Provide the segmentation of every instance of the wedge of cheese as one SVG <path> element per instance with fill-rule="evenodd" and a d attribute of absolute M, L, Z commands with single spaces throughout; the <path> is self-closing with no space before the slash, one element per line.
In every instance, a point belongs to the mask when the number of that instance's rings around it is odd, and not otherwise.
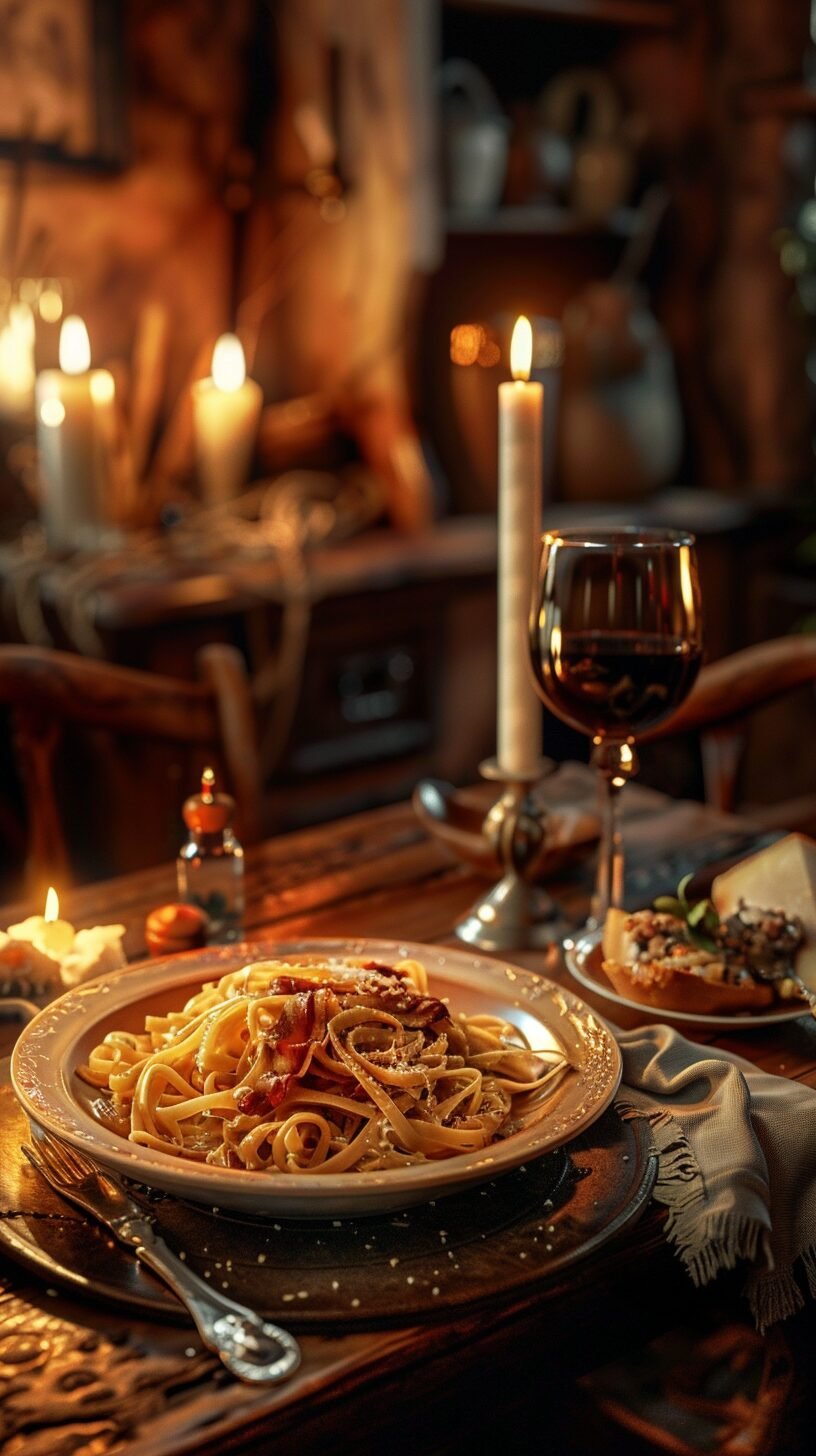
<path fill-rule="evenodd" d="M 741 902 L 761 909 L 780 910 L 799 917 L 803 923 L 806 940 L 796 957 L 795 972 L 809 989 L 816 991 L 816 841 L 800 834 L 793 834 L 739 863 L 715 879 L 712 887 L 711 898 L 722 920 L 737 911 Z"/>

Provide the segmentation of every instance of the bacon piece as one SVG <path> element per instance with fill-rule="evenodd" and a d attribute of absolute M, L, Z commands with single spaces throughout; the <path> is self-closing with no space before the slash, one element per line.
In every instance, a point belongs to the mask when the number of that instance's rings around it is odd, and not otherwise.
<path fill-rule="evenodd" d="M 406 971 L 372 960 L 371 961 L 363 963 L 361 968 L 365 970 L 377 972 L 389 978 L 395 978 L 403 981 L 406 977 Z"/>
<path fill-rule="evenodd" d="M 288 998 L 274 1030 L 274 1037 L 275 1071 L 288 1070 L 293 1071 L 303 1058 L 303 1053 L 310 1043 L 314 1017 L 315 990 L 311 989 L 306 992 L 298 992 Z M 280 1057 L 285 1062 L 284 1068 L 279 1065 Z"/>
<path fill-rule="evenodd" d="M 284 1101 L 293 1078 L 292 1074 L 282 1076 L 266 1073 L 259 1078 L 254 1088 L 248 1088 L 238 1097 L 236 1105 L 241 1114 L 252 1116 L 266 1116 Z"/>
<path fill-rule="evenodd" d="M 265 1094 L 253 1088 L 246 1088 L 237 1098 L 235 1103 L 240 1114 L 252 1116 L 259 1115 L 267 1108 L 267 1099 Z"/>
<path fill-rule="evenodd" d="M 292 976 L 278 976 L 271 982 L 263 994 L 279 994 L 291 996 L 297 993 L 309 994 L 314 992 L 318 983 L 309 979 Z"/>
<path fill-rule="evenodd" d="M 350 995 L 343 1000 L 346 1006 L 359 1006 L 386 1012 L 399 1018 L 408 1029 L 416 1029 L 451 1020 L 448 1008 L 437 998 L 415 994 L 400 986 L 391 986 L 375 991 Z"/>

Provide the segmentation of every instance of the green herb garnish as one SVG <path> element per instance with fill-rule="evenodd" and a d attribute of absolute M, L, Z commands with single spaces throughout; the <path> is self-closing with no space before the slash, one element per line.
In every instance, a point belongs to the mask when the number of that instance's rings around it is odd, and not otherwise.
<path fill-rule="evenodd" d="M 681 881 L 678 887 L 676 896 L 660 896 L 654 900 L 653 907 L 656 911 L 670 914 L 685 922 L 689 941 L 698 948 L 712 952 L 716 952 L 718 948 L 713 936 L 720 927 L 720 919 L 716 909 L 711 900 L 707 898 L 693 903 L 688 902 L 686 891 L 693 878 L 693 874 L 688 874 Z"/>

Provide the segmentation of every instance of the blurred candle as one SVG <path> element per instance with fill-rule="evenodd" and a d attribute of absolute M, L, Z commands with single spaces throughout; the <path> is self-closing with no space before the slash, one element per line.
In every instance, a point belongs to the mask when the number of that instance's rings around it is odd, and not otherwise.
<path fill-rule="evenodd" d="M 523 315 L 516 321 L 511 344 L 512 381 L 499 385 L 498 600 L 498 667 L 497 756 L 500 769 L 509 775 L 533 773 L 541 755 L 541 707 L 533 687 L 528 660 L 528 622 L 541 517 L 543 389 L 541 383 L 528 381 L 532 360 L 532 328 Z"/>
<path fill-rule="evenodd" d="M 63 550 L 96 543 L 100 526 L 108 517 L 109 459 L 111 424 L 115 395 L 114 377 L 106 370 L 92 370 L 89 338 L 83 319 L 69 314 L 62 324 L 59 345 L 59 369 L 44 370 L 36 380 L 36 416 L 41 496 L 40 509 L 50 549 Z"/>
<path fill-rule="evenodd" d="M 195 382 L 193 396 L 197 465 L 203 501 L 208 505 L 217 505 L 228 501 L 240 494 L 246 484 L 255 445 L 262 404 L 262 390 L 256 381 L 247 378 L 243 349 L 237 335 L 225 334 L 217 341 L 213 354 L 211 376 Z"/>
<path fill-rule="evenodd" d="M 35 328 L 32 311 L 26 302 L 16 301 L 10 305 L 7 319 L 0 330 L 0 415 L 7 417 L 30 417 L 34 396 L 35 372 L 34 362 Z"/>
<path fill-rule="evenodd" d="M 65 312 L 61 284 L 58 279 L 45 279 L 42 283 L 37 300 L 35 322 L 35 361 L 37 373 L 47 368 L 54 368 L 58 363 L 59 340 L 61 324 Z"/>

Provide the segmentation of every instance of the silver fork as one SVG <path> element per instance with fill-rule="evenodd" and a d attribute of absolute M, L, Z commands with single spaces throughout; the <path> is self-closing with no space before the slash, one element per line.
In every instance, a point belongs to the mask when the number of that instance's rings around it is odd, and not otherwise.
<path fill-rule="evenodd" d="M 46 1132 L 37 1138 L 37 1147 L 23 1145 L 22 1150 L 30 1163 L 58 1193 L 109 1229 L 115 1237 L 170 1286 L 187 1308 L 205 1345 L 217 1353 L 226 1367 L 241 1380 L 257 1383 L 278 1383 L 297 1370 L 302 1356 L 297 1342 L 291 1334 L 213 1289 L 170 1250 L 140 1206 L 128 1196 L 118 1179 L 99 1168 L 81 1153 Z"/>

